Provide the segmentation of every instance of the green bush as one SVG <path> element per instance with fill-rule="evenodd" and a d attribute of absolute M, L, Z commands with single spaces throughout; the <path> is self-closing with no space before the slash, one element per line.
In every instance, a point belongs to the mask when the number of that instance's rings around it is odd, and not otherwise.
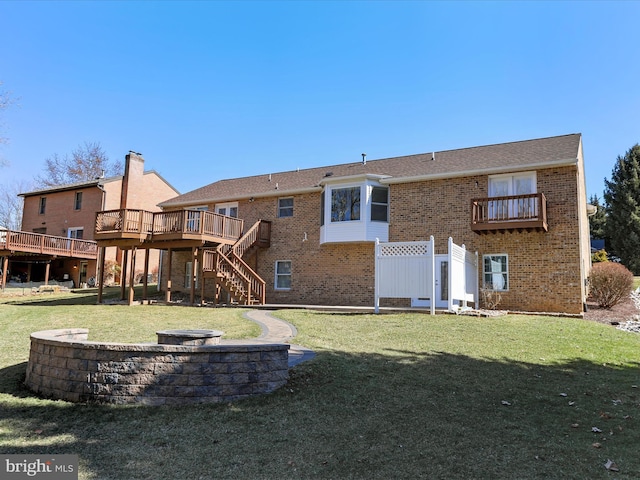
<path fill-rule="evenodd" d="M 634 279 L 633 275 L 627 268 L 620 264 L 612 262 L 604 262 L 593 265 L 589 279 L 590 297 L 601 307 L 606 308 L 610 308 L 619 303 L 621 300 L 629 295 L 633 287 L 633 283 Z"/>

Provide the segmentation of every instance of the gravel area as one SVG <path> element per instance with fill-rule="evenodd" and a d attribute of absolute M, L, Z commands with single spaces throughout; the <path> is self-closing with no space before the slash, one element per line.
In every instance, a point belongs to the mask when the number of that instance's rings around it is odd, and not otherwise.
<path fill-rule="evenodd" d="M 640 292 L 636 291 L 630 294 L 629 298 L 609 309 L 601 308 L 594 303 L 588 302 L 588 310 L 584 315 L 584 319 L 612 325 L 619 329 L 631 332 L 640 333 Z"/>

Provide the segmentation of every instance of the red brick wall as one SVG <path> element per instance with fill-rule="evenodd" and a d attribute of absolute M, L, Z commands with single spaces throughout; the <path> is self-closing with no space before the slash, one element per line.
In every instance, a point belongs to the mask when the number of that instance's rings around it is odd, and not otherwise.
<path fill-rule="evenodd" d="M 484 254 L 507 254 L 509 262 L 509 291 L 502 293 L 502 301 L 498 308 L 514 310 L 577 313 L 582 312 L 584 292 L 580 272 L 581 252 L 578 204 L 577 169 L 571 166 L 537 171 L 537 191 L 545 194 L 547 201 L 549 232 L 508 232 L 480 235 L 471 231 L 471 199 L 488 195 L 488 177 L 484 175 L 460 178 L 390 185 L 390 212 L 389 241 L 419 241 L 434 236 L 437 253 L 446 253 L 448 238 L 472 251 L 478 251 L 480 263 Z M 256 199 L 252 202 L 239 202 L 239 214 L 248 229 L 257 219 L 272 220 L 271 248 L 257 251 L 257 257 L 248 259 L 267 283 L 267 303 L 273 303 L 374 306 L 374 245 L 370 243 L 319 244 L 320 216 L 320 192 L 294 196 L 294 217 L 277 218 L 277 198 Z M 292 260 L 292 288 L 287 291 L 274 290 L 274 269 L 276 260 Z M 173 291 L 179 291 L 184 283 L 184 266 L 189 254 L 175 253 L 173 268 Z M 387 304 L 408 304 L 408 302 L 388 301 Z M 478 275 L 482 282 L 482 264 Z M 207 295 L 213 295 L 213 289 L 207 289 Z"/>

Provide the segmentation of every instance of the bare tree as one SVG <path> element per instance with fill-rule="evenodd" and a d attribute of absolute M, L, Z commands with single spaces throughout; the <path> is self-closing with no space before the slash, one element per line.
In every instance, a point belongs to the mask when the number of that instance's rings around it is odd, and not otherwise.
<path fill-rule="evenodd" d="M 0 82 L 0 113 L 6 109 L 16 101 L 10 94 L 10 93 L 2 89 L 3 82 Z M 2 134 L 3 126 L 4 125 L 0 124 L 0 144 L 5 144 L 8 142 L 8 138 Z M 8 166 L 8 161 L 0 156 L 0 167 Z"/>
<path fill-rule="evenodd" d="M 13 230 L 21 230 L 23 207 L 23 199 L 17 195 L 30 189 L 25 182 L 16 182 L 16 183 L 0 185 L 0 227 L 4 227 Z"/>
<path fill-rule="evenodd" d="M 110 161 L 101 146 L 98 142 L 85 142 L 74 150 L 71 155 L 60 156 L 55 154 L 45 160 L 45 173 L 35 179 L 38 185 L 44 187 L 50 187 L 93 180 L 102 176 L 122 175 L 123 166 L 120 161 Z"/>

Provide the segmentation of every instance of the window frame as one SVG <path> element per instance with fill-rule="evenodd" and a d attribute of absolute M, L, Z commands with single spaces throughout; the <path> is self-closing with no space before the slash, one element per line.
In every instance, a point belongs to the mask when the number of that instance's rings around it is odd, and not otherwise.
<path fill-rule="evenodd" d="M 508 292 L 510 288 L 509 269 L 509 256 L 505 253 L 499 253 L 495 254 L 487 254 L 483 255 L 482 264 L 482 282 L 483 288 L 498 292 Z M 497 257 L 504 258 L 504 262 L 500 262 L 504 266 L 504 270 L 496 271 L 492 270 L 488 271 L 486 269 L 486 260 L 492 261 L 491 258 L 499 258 Z M 492 276 L 496 274 L 504 275 L 504 288 L 494 288 L 493 278 L 490 284 L 487 280 L 487 276 Z"/>
<path fill-rule="evenodd" d="M 219 203 L 214 206 L 214 212 L 220 214 L 234 218 L 239 218 L 238 215 L 239 211 L 238 202 L 225 202 L 223 203 Z M 231 210 L 235 208 L 235 216 L 231 215 Z M 219 210 L 224 208 L 226 213 L 220 213 Z"/>
<path fill-rule="evenodd" d="M 292 280 L 292 260 L 276 260 L 274 268 L 274 290 L 279 291 L 287 291 L 291 290 Z M 287 287 L 283 287 L 279 286 L 278 280 L 282 277 L 289 277 L 289 284 Z M 278 268 L 280 264 L 286 264 L 287 262 L 289 265 L 289 273 L 279 273 Z"/>
<path fill-rule="evenodd" d="M 47 197 L 45 196 L 41 196 L 40 198 L 39 196 L 38 213 L 40 215 L 44 215 L 46 212 L 46 201 Z"/>
<path fill-rule="evenodd" d="M 191 283 L 193 276 L 194 261 L 186 261 L 185 266 L 184 289 L 191 289 Z M 199 288 L 199 280 L 198 269 L 199 271 L 197 260 L 195 263 L 196 272 L 195 279 L 195 288 Z"/>
<path fill-rule="evenodd" d="M 332 224 L 337 224 L 345 222 L 359 222 L 363 220 L 362 211 L 362 197 L 363 199 L 362 190 L 363 184 L 353 185 L 335 186 L 330 189 L 331 194 L 330 199 L 330 220 Z M 340 219 L 338 215 L 339 211 L 334 214 L 334 203 L 336 195 L 342 191 L 348 191 L 346 201 L 350 204 L 350 208 L 348 210 L 348 214 L 349 218 Z M 356 190 L 358 192 L 357 207 L 357 218 L 351 218 L 354 212 L 354 208 L 355 204 L 352 199 L 352 195 Z M 343 211 L 346 218 L 347 209 Z"/>
<path fill-rule="evenodd" d="M 82 205 L 83 193 L 82 191 L 76 191 L 74 197 L 74 211 L 78 211 L 82 209 Z"/>
<path fill-rule="evenodd" d="M 370 214 L 370 222 L 378 222 L 389 223 L 389 187 L 385 186 L 379 186 L 373 185 L 371 188 Z M 374 206 L 385 206 L 386 217 L 384 220 L 378 219 L 374 219 Z M 380 190 L 384 190 L 386 193 L 386 203 L 376 202 L 374 200 L 374 192 L 376 189 Z"/>
<path fill-rule="evenodd" d="M 69 227 L 67 230 L 67 238 L 80 240 L 84 239 L 84 227 Z M 82 232 L 79 238 L 78 236 L 78 232 Z M 72 232 L 76 232 L 73 235 Z"/>
<path fill-rule="evenodd" d="M 277 218 L 289 218 L 294 216 L 294 199 L 293 195 L 288 197 L 282 197 L 278 198 L 278 205 Z M 290 200 L 291 205 L 287 205 L 283 206 L 281 202 L 285 200 Z M 282 213 L 290 210 L 290 214 L 284 214 Z"/>

